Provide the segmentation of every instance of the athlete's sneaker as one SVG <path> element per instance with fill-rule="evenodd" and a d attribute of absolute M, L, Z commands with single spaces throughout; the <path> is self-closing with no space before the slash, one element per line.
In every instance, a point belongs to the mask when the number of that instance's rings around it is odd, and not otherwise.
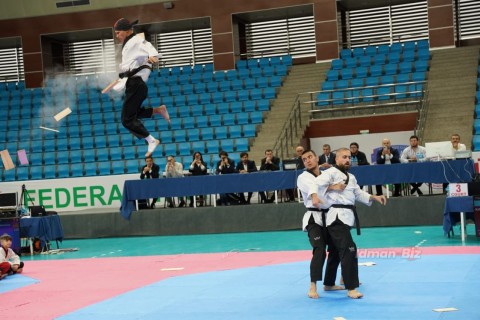
<path fill-rule="evenodd" d="M 151 156 L 153 152 L 154 152 L 156 148 L 160 143 L 160 141 L 156 139 L 154 140 L 156 141 L 148 143 L 148 150 L 146 154 L 145 153 L 145 157 L 147 157 Z"/>

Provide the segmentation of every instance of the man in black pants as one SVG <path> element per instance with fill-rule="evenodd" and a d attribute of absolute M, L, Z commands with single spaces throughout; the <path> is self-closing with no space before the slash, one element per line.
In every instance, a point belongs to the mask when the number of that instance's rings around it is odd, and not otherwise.
<path fill-rule="evenodd" d="M 138 23 L 138 20 L 131 23 L 126 18 L 121 18 L 115 23 L 114 28 L 116 37 L 122 44 L 122 61 L 120 65 L 121 72 L 119 75 L 122 80 L 113 88 L 118 91 L 122 90 L 125 85 L 125 99 L 123 104 L 121 118 L 123 126 L 138 138 L 146 139 L 148 146 L 146 157 L 150 156 L 159 144 L 161 142 L 154 138 L 145 127 L 139 118 L 151 118 L 153 114 L 160 114 L 168 121 L 170 121 L 168 113 L 164 105 L 156 108 L 142 108 L 142 103 L 147 98 L 148 90 L 146 83 L 151 72 L 153 63 L 158 63 L 159 52 L 146 40 L 133 32 L 133 26 Z"/>
<path fill-rule="evenodd" d="M 321 175 L 315 179 L 315 184 L 312 188 L 312 192 L 318 192 L 318 197 L 312 198 L 312 203 L 315 207 L 320 208 L 323 202 L 330 203 L 330 208 L 326 216 L 326 223 L 329 239 L 338 252 L 340 258 L 343 278 L 348 297 L 355 299 L 363 297 L 363 294 L 356 290 L 359 286 L 357 248 L 349 230 L 355 225 L 357 229 L 357 234 L 360 234 L 360 226 L 355 206 L 354 206 L 356 200 L 370 206 L 373 200 L 385 205 L 386 201 L 385 196 L 374 196 L 360 189 L 355 177 L 348 172 L 351 162 L 351 154 L 349 149 L 343 148 L 336 151 L 336 166 L 323 171 Z M 330 191 L 329 187 L 336 184 L 344 184 L 345 189 Z M 326 199 L 322 201 L 319 199 Z"/>
<path fill-rule="evenodd" d="M 308 297 L 314 299 L 319 298 L 316 282 L 322 280 L 322 273 L 326 255 L 326 246 L 328 242 L 327 231 L 325 225 L 325 214 L 327 210 L 328 206 L 325 202 L 322 207 L 326 209 L 320 209 L 313 206 L 312 199 L 317 196 L 316 193 L 311 193 L 312 185 L 315 185 L 315 178 L 321 174 L 318 164 L 318 158 L 314 151 L 310 150 L 305 150 L 301 157 L 304 165 L 307 170 L 302 172 L 297 179 L 297 185 L 302 194 L 304 203 L 307 211 L 304 215 L 302 223 L 303 230 L 307 232 L 312 249 L 312 257 L 310 265 L 310 288 L 308 293 Z M 343 287 L 335 285 L 336 275 L 337 270 L 340 260 L 337 251 L 329 245 L 329 254 L 325 274 L 324 287 L 324 291 L 343 290 Z M 342 188 L 342 184 L 336 187 Z M 336 186 L 331 186 L 332 190 Z"/>

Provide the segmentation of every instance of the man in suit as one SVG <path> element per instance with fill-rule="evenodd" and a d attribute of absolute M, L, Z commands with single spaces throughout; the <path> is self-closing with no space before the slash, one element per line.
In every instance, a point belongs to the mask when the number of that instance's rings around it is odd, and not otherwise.
<path fill-rule="evenodd" d="M 382 148 L 377 151 L 376 156 L 376 163 L 380 165 L 387 164 L 387 165 L 392 164 L 400 164 L 400 155 L 397 149 L 391 147 L 391 143 L 389 139 L 382 139 Z M 400 192 L 401 184 L 394 184 L 394 192 L 393 197 L 400 197 Z M 382 189 L 382 185 L 376 185 L 376 192 L 377 196 L 383 195 Z"/>
<path fill-rule="evenodd" d="M 352 160 L 352 164 L 355 162 L 357 166 L 365 165 L 369 165 L 369 163 L 366 156 L 364 152 L 359 151 L 359 147 L 358 143 L 354 142 L 353 141 L 350 145 L 350 149 Z M 356 161 L 353 160 L 355 159 Z"/>
<path fill-rule="evenodd" d="M 243 151 L 240 155 L 241 160 L 237 165 L 236 169 L 240 174 L 244 174 L 257 171 L 257 169 L 256 165 L 254 161 L 248 159 L 248 153 Z M 253 192 L 248 192 L 248 197 L 249 198 L 245 199 L 244 192 L 240 193 L 239 194 L 240 199 L 243 204 L 250 204 L 251 199 Z"/>
<path fill-rule="evenodd" d="M 145 163 L 146 163 L 142 169 L 140 176 L 140 179 L 146 179 L 159 178 L 159 173 L 160 167 L 156 164 L 154 162 L 152 157 L 150 156 L 149 156 L 145 158 Z M 153 198 L 150 207 L 151 209 L 155 208 L 155 203 L 157 202 L 158 198 Z M 148 205 L 148 200 L 145 200 L 147 203 Z"/>
<path fill-rule="evenodd" d="M 323 147 L 323 153 L 319 158 L 319 165 L 321 170 L 324 170 L 329 168 L 335 165 L 335 157 L 336 157 L 335 153 L 331 152 L 331 148 L 329 144 L 324 144 Z"/>
<path fill-rule="evenodd" d="M 266 157 L 261 160 L 261 164 L 260 171 L 278 171 L 280 168 L 280 160 L 279 158 L 274 156 L 272 150 L 268 148 L 265 152 L 265 156 Z M 266 195 L 264 191 L 260 191 L 259 194 L 262 202 L 265 203 L 272 203 L 274 200 L 274 198 L 267 199 Z"/>
<path fill-rule="evenodd" d="M 220 151 L 219 155 L 220 159 L 217 163 L 216 170 L 216 174 L 229 174 L 236 173 L 235 164 L 234 160 L 233 160 L 228 157 L 228 153 L 224 151 Z M 236 205 L 239 200 L 237 195 L 233 193 L 222 193 L 220 195 L 219 204 L 228 206 L 232 200 Z"/>

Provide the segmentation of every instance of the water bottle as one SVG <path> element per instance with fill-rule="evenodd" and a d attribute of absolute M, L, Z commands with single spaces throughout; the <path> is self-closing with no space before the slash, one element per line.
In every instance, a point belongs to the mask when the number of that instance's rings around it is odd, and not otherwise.
<path fill-rule="evenodd" d="M 418 161 L 423 159 L 423 153 L 420 152 L 416 153 L 417 162 Z"/>
<path fill-rule="evenodd" d="M 353 156 L 351 159 L 351 165 L 352 167 L 357 166 L 358 166 L 358 161 L 356 156 Z"/>

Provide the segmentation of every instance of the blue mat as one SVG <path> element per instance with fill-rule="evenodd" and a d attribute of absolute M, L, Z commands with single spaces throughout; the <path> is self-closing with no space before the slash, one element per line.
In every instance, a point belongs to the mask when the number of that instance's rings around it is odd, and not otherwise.
<path fill-rule="evenodd" d="M 346 291 L 327 292 L 319 291 L 321 298 L 317 300 L 307 298 L 309 261 L 262 267 L 249 268 L 175 277 L 164 280 L 63 316 L 58 319 L 237 319 L 332 319 L 336 317 L 342 317 L 348 320 L 353 319 L 480 319 L 480 309 L 476 306 L 480 281 L 480 255 L 423 255 L 419 259 L 411 260 L 398 257 L 392 258 L 360 259 L 360 262 L 376 262 L 372 267 L 360 266 L 361 292 L 365 294 L 364 299 L 354 300 L 346 297 Z M 441 313 L 432 311 L 431 309 L 453 307 L 459 311 Z"/>
<path fill-rule="evenodd" d="M 11 291 L 39 282 L 38 280 L 19 274 L 15 274 L 15 275 L 8 276 L 2 280 L 0 282 L 0 294 L 6 292 Z"/>

